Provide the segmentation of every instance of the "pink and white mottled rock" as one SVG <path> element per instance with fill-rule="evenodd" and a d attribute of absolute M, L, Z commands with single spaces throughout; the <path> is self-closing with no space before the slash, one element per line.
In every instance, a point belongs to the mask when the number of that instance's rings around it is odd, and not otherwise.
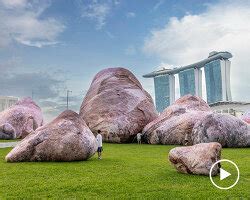
<path fill-rule="evenodd" d="M 143 130 L 143 137 L 148 143 L 153 144 L 180 144 L 182 145 L 190 142 L 190 135 L 192 131 L 194 124 L 200 119 L 204 117 L 213 111 L 210 108 L 207 103 L 200 98 L 195 96 L 190 95 L 186 95 L 177 100 L 174 104 L 165 109 L 161 115 L 153 121 L 146 126 Z"/>
<path fill-rule="evenodd" d="M 157 117 L 157 113 L 155 109 L 153 101 L 151 97 L 142 87 L 140 83 L 136 78 L 129 70 L 122 68 L 108 68 L 100 72 L 95 76 L 87 93 L 81 106 L 80 115 L 84 120 L 92 131 L 94 134 L 100 129 L 104 141 L 118 143 L 131 142 L 137 133 L 141 132 L 144 126 L 153 120 Z"/>
<path fill-rule="evenodd" d="M 213 143 L 202 143 L 191 146 L 185 147 L 177 147 L 173 149 L 169 152 L 169 159 L 176 169 L 178 171 L 182 173 L 192 174 L 203 175 L 209 175 L 210 170 L 212 166 L 216 161 L 220 160 L 221 154 L 221 150 L 222 148 L 220 144 L 215 142 L 211 142 Z M 219 172 L 219 164 L 213 168 L 212 175 L 214 176 L 218 174 Z"/>
<path fill-rule="evenodd" d="M 225 114 L 218 114 L 215 113 L 208 115 L 202 119 L 197 122 L 193 129 L 191 136 L 191 140 L 194 144 L 206 142 L 216 142 L 220 143 L 223 147 L 245 147 L 250 146 L 250 127 L 244 122 L 238 118 L 231 115 Z"/>
<path fill-rule="evenodd" d="M 249 124 L 250 124 L 250 111 L 249 111 L 245 113 L 241 116 L 241 118 L 242 120 Z"/>
<path fill-rule="evenodd" d="M 24 98 L 16 103 L 16 104 L 5 110 L 0 113 L 0 139 L 6 139 L 23 138 L 25 137 L 29 134 L 33 132 L 39 127 L 43 125 L 43 118 L 41 110 L 39 106 L 30 98 Z"/>
<path fill-rule="evenodd" d="M 80 118 L 78 114 L 72 111 L 68 110 L 60 114 L 58 117 L 48 124 L 39 128 L 33 133 L 29 135 L 20 142 L 5 158 L 7 162 L 13 162 L 36 161 L 76 161 L 85 160 L 89 158 L 94 155 L 97 149 L 97 143 L 95 138 L 93 134 L 82 119 Z"/>

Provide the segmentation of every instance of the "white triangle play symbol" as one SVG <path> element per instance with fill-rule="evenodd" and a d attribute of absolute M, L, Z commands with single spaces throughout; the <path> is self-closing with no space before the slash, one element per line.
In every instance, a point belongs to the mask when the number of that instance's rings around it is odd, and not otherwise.
<path fill-rule="evenodd" d="M 226 178 L 231 175 L 230 173 L 226 171 L 221 168 L 220 169 L 220 180 L 222 180 Z"/>

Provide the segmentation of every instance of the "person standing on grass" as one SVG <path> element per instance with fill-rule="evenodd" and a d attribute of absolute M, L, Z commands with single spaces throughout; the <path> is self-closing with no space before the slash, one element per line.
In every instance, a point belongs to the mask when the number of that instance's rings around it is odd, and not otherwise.
<path fill-rule="evenodd" d="M 141 138 L 142 134 L 140 133 L 138 133 L 137 136 L 137 140 L 138 144 L 141 144 Z"/>
<path fill-rule="evenodd" d="M 185 137 L 184 142 L 184 146 L 188 146 L 189 142 L 188 138 L 188 134 L 186 134 Z"/>
<path fill-rule="evenodd" d="M 101 132 L 102 131 L 98 130 L 98 133 L 96 137 L 97 142 L 98 146 L 97 153 L 98 151 L 98 159 L 101 159 L 101 155 L 103 150 L 102 145 L 102 137 Z"/>

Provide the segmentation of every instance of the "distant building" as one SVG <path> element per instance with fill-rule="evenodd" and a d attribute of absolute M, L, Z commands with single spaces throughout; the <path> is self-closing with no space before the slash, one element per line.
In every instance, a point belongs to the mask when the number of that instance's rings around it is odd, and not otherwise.
<path fill-rule="evenodd" d="M 15 104 L 18 100 L 19 99 L 15 97 L 1 96 L 0 97 L 0 112 L 6 109 Z"/>
<path fill-rule="evenodd" d="M 230 101 L 226 102 L 217 102 L 209 105 L 214 112 L 219 113 L 227 113 L 237 117 L 241 117 L 245 112 L 250 111 L 250 103 L 245 102 Z"/>
<path fill-rule="evenodd" d="M 155 99 L 157 110 L 164 110 L 169 104 L 170 106 L 171 100 L 169 95 L 170 93 L 170 88 L 174 88 L 172 87 L 174 86 L 170 87 L 172 77 L 168 75 L 161 75 L 163 76 L 158 76 L 154 78 L 155 93 L 158 94 L 155 97 Z"/>
<path fill-rule="evenodd" d="M 194 69 L 186 69 L 188 70 L 180 71 L 179 74 L 179 78 L 180 92 L 180 96 L 183 96 L 189 94 L 195 95 L 195 78 Z"/>
<path fill-rule="evenodd" d="M 154 78 L 155 90 L 155 97 L 156 107 L 158 112 L 162 112 L 166 107 L 172 104 L 175 100 L 175 75 L 179 75 L 180 95 L 181 96 L 188 94 L 190 94 L 202 97 L 202 73 L 201 68 L 204 68 L 207 97 L 207 102 L 210 104 L 215 103 L 221 101 L 232 101 L 230 86 L 230 63 L 229 58 L 232 58 L 232 54 L 228 52 L 216 52 L 214 51 L 209 54 L 209 57 L 201 61 L 185 66 L 171 69 L 165 69 L 157 71 L 144 75 L 143 77 L 148 78 Z"/>
<path fill-rule="evenodd" d="M 207 101 L 209 104 L 221 101 L 231 101 L 232 99 L 231 95 L 230 82 L 230 61 L 228 60 L 222 60 L 218 59 L 213 61 L 206 64 L 204 68 L 205 72 L 206 85 L 207 97 Z"/>

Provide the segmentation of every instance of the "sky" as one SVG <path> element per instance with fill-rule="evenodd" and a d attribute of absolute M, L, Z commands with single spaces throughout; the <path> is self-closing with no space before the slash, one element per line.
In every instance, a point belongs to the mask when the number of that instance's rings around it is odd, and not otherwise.
<path fill-rule="evenodd" d="M 154 87 L 152 79 L 144 79 L 142 75 L 164 67 L 169 68 L 187 65 L 206 58 L 211 51 L 228 51 L 233 54 L 231 70 L 231 86 L 233 101 L 250 101 L 250 33 L 250 1 L 246 0 L 231 1 L 227 0 L 140 0 L 134 1 L 128 0 L 5 0 L 0 0 L 0 95 L 22 97 L 31 96 L 43 110 L 46 121 L 49 121 L 66 109 L 66 92 L 70 89 L 70 104 L 69 108 L 78 112 L 83 99 L 95 74 L 104 68 L 113 67 L 125 67 L 135 74 L 146 90 L 154 97 Z"/>

